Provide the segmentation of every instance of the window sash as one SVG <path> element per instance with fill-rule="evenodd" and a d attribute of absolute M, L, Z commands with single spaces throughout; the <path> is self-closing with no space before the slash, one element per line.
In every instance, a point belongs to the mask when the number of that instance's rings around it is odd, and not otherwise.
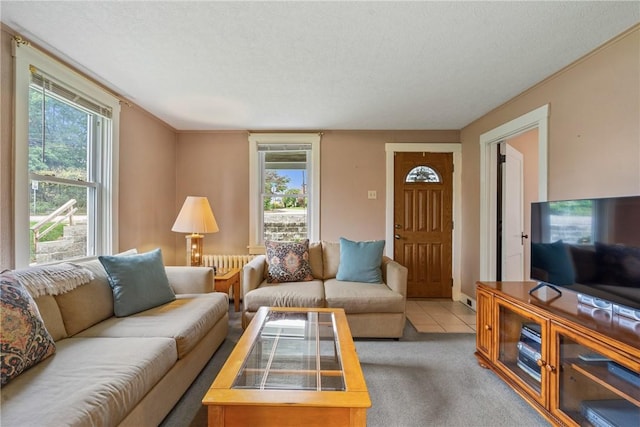
<path fill-rule="evenodd" d="M 321 134 L 288 134 L 254 133 L 249 135 L 250 153 L 250 222 L 249 226 L 250 230 L 249 252 L 253 254 L 264 253 L 264 243 L 263 239 L 264 231 L 264 211 L 263 207 L 264 197 L 276 196 L 283 197 L 291 196 L 284 194 L 266 194 L 264 190 L 264 163 L 261 159 L 263 153 L 283 151 L 287 148 L 300 151 L 308 151 L 305 163 L 307 173 L 306 177 L 307 193 L 307 230 L 309 239 L 317 242 L 320 238 L 320 146 Z"/>
<path fill-rule="evenodd" d="M 308 177 L 309 176 L 311 149 L 311 144 L 298 145 L 286 144 L 278 144 L 268 145 L 264 144 L 258 147 L 260 164 L 261 198 L 260 208 L 261 210 L 260 216 L 261 220 L 258 225 L 259 229 L 259 236 L 260 240 L 258 242 L 264 244 L 266 239 L 265 214 L 270 212 L 264 209 L 266 200 L 276 198 L 281 199 L 294 196 L 283 192 L 279 192 L 267 191 L 266 181 L 267 171 L 272 170 L 292 169 L 294 168 L 278 168 L 274 167 L 280 162 L 267 162 L 267 152 L 274 153 L 288 153 L 292 154 L 299 153 L 304 153 L 305 158 L 304 169 L 294 169 L 296 170 L 305 170 Z M 305 223 L 307 230 L 306 238 L 310 238 L 310 211 L 308 201 L 305 213 Z M 290 162 L 282 162 L 283 165 L 290 165 Z"/>
<path fill-rule="evenodd" d="M 32 73 L 34 69 L 57 83 L 64 82 L 62 85 L 45 87 L 45 91 L 50 88 L 57 98 L 66 98 L 61 88 L 73 88 L 72 92 L 82 97 L 81 106 L 83 110 L 93 110 L 92 103 L 104 107 L 100 112 L 90 111 L 94 116 L 92 132 L 97 145 L 91 147 L 93 161 L 87 164 L 88 169 L 92 169 L 90 182 L 96 185 L 89 193 L 93 193 L 99 204 L 94 213 L 95 217 L 93 228 L 88 232 L 97 240 L 91 252 L 97 255 L 114 253 L 118 248 L 118 147 L 120 103 L 118 99 L 93 83 L 54 59 L 29 45 L 19 44 L 14 41 L 15 61 L 15 132 L 14 147 L 15 159 L 14 182 L 14 236 L 15 252 L 14 264 L 16 268 L 27 267 L 30 262 L 30 177 L 28 165 L 29 153 L 28 143 L 29 133 L 29 91 L 32 86 Z M 56 177 L 46 177 L 43 181 L 59 179 Z M 107 118 L 110 110 L 111 118 Z"/>
<path fill-rule="evenodd" d="M 85 251 L 80 257 L 95 256 L 101 238 L 97 234 L 101 228 L 99 212 L 102 208 L 102 199 L 98 197 L 100 186 L 100 180 L 97 174 L 97 153 L 100 153 L 100 145 L 104 140 L 99 130 L 110 128 L 111 120 L 107 116 L 111 117 L 111 109 L 107 107 L 102 107 L 89 101 L 72 89 L 68 89 L 63 84 L 54 82 L 52 78 L 37 74 L 34 66 L 30 67 L 31 75 L 30 88 L 39 92 L 45 97 L 53 98 L 70 107 L 86 114 L 86 152 L 87 160 L 84 175 L 85 179 L 77 180 L 59 177 L 55 175 L 44 175 L 33 172 L 29 173 L 30 180 L 42 183 L 56 183 L 65 186 L 82 187 L 87 189 L 85 203 L 87 226 L 86 225 Z M 71 255 L 62 259 L 70 259 L 77 258 L 77 255 Z M 37 247 L 33 247 L 36 251 L 33 256 L 37 255 Z M 42 116 L 40 120 L 46 120 L 46 116 Z M 30 214 L 30 222 L 32 218 Z"/>
<path fill-rule="evenodd" d="M 42 175 L 35 173 L 31 172 L 29 175 L 30 180 L 34 181 L 43 182 L 47 182 L 58 183 L 66 185 L 79 186 L 81 187 L 94 188 L 98 187 L 98 184 L 94 182 L 81 180 L 76 180 L 61 178 L 55 176 L 47 175 Z"/>

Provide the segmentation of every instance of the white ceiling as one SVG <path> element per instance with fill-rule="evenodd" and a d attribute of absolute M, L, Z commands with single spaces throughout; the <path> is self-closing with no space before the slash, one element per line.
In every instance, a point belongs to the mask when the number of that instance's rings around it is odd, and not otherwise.
<path fill-rule="evenodd" d="M 81 1 L 0 1 L 0 20 L 24 37 L 40 45 L 179 130 L 248 129 L 252 130 L 357 129 L 460 129 L 640 21 L 639 1 L 610 2 L 559 1 L 545 2 L 343 2 Z"/>

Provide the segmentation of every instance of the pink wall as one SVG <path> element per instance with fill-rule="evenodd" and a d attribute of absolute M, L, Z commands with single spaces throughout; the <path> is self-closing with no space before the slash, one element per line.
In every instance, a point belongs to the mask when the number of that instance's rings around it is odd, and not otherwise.
<path fill-rule="evenodd" d="M 546 104 L 550 104 L 548 166 L 548 199 L 555 199 L 640 194 L 640 39 L 640 26 L 636 26 L 567 68 L 559 72 L 462 129 L 461 136 L 463 147 L 463 199 L 462 292 L 471 296 L 475 295 L 475 282 L 479 277 L 479 263 L 480 227 L 479 223 L 480 193 L 480 135 Z"/>
<path fill-rule="evenodd" d="M 162 249 L 164 262 L 169 265 L 176 263 L 175 252 L 175 233 L 170 231 L 177 213 L 174 209 L 176 194 L 176 170 L 175 166 L 176 144 L 175 130 L 136 106 L 128 106 L 123 104 L 121 108 L 120 123 L 119 189 L 119 247 L 121 251 L 136 247 L 141 253 L 158 247 Z"/>
<path fill-rule="evenodd" d="M 385 213 L 385 157 L 384 144 L 388 142 L 459 142 L 459 131 L 325 131 L 321 141 L 321 240 L 336 240 L 342 236 L 354 239 L 384 239 Z M 247 247 L 249 240 L 249 148 L 247 131 L 228 132 L 179 132 L 177 147 L 177 170 L 176 213 L 187 195 L 202 195 L 208 197 L 221 232 L 205 236 L 205 253 L 248 254 Z M 177 242 L 178 264 L 182 261 L 185 251 L 181 235 Z M 367 200 L 367 190 L 377 190 L 378 200 Z"/>
<path fill-rule="evenodd" d="M 229 254 L 247 254 L 249 215 L 248 209 L 249 167 L 249 152 L 248 133 L 241 131 L 230 131 L 228 132 L 179 132 L 177 137 L 176 174 L 177 178 L 176 197 L 174 204 L 176 216 L 187 196 L 207 196 L 220 230 L 218 233 L 206 235 L 204 239 L 204 253 Z M 185 254 L 184 234 L 177 234 L 175 239 L 178 256 L 177 263 L 184 264 Z"/>
<path fill-rule="evenodd" d="M 384 139 L 372 132 L 337 132 L 333 131 L 323 134 L 321 153 L 321 235 L 323 240 L 338 241 L 341 236 L 353 240 L 383 240 L 385 236 L 385 162 Z M 367 194 L 368 190 L 376 190 L 378 199 L 368 199 Z"/>

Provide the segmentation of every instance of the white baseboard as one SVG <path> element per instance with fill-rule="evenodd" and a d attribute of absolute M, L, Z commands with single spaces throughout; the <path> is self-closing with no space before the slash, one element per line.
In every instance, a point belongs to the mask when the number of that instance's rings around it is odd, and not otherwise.
<path fill-rule="evenodd" d="M 468 296 L 461 292 L 459 300 L 461 302 L 473 310 L 476 311 L 476 302 L 474 298 Z"/>

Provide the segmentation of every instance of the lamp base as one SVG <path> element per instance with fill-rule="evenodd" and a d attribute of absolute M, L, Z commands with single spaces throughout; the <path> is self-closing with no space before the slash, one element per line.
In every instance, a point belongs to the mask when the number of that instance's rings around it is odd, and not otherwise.
<path fill-rule="evenodd" d="M 193 234 L 185 236 L 186 240 L 186 262 L 188 266 L 202 266 L 203 241 L 204 236 L 199 234 L 193 233 Z"/>

